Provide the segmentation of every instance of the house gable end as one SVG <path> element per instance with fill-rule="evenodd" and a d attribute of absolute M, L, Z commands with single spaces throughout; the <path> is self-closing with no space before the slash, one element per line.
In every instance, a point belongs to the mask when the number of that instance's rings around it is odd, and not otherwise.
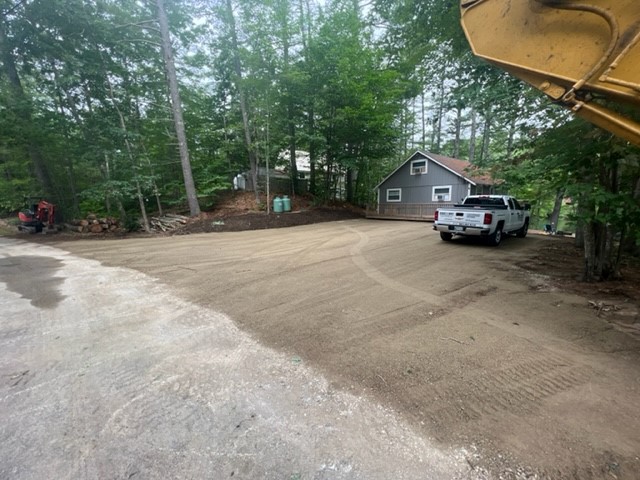
<path fill-rule="evenodd" d="M 462 179 L 466 182 L 474 186 L 477 184 L 475 182 L 466 176 L 460 173 L 441 162 L 437 159 L 430 155 L 426 153 L 420 153 L 427 158 L 432 162 L 438 165 L 442 168 L 448 171 L 458 177 Z"/>
<path fill-rule="evenodd" d="M 450 168 L 431 156 L 427 153 L 420 151 L 416 151 L 404 162 L 383 179 L 374 189 L 380 189 L 384 184 L 389 183 L 390 185 L 399 186 L 410 183 L 414 186 L 421 184 L 427 185 L 431 184 L 431 169 L 444 170 L 464 182 L 476 186 L 475 182 Z M 421 160 L 423 159 L 427 161 L 427 173 L 420 175 L 412 175 L 418 179 L 411 182 L 403 178 L 412 176 L 410 168 L 412 162 L 416 160 Z"/>

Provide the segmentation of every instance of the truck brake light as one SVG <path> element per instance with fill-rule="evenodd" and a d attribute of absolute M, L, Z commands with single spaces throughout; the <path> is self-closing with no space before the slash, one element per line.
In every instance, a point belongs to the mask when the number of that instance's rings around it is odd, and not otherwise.
<path fill-rule="evenodd" d="M 439 215 L 439 214 L 438 210 L 435 210 L 434 217 L 434 221 L 438 221 Z"/>
<path fill-rule="evenodd" d="M 492 216 L 494 216 L 490 213 L 485 213 L 484 216 L 483 224 L 486 225 L 490 225 L 492 222 Z"/>

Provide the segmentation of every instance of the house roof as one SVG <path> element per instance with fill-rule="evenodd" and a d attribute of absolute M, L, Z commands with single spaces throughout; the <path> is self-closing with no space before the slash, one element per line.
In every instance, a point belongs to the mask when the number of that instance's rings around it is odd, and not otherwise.
<path fill-rule="evenodd" d="M 474 171 L 477 172 L 477 168 L 468 161 L 420 151 L 416 151 L 404 162 L 382 180 L 375 188 L 377 188 L 404 166 L 408 162 L 415 159 L 416 155 L 420 155 L 448 170 L 473 185 L 492 185 L 495 183 L 491 177 L 484 175 L 474 174 Z"/>
<path fill-rule="evenodd" d="M 469 162 L 469 161 L 442 156 L 436 154 L 419 152 L 462 177 L 474 184 L 479 185 L 493 185 L 495 182 L 490 176 L 478 174 L 478 168 Z"/>

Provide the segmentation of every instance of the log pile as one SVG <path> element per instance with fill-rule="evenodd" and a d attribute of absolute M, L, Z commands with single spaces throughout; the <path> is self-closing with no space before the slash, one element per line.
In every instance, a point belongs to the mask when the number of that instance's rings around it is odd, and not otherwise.
<path fill-rule="evenodd" d="M 161 217 L 152 217 L 149 219 L 149 223 L 152 230 L 160 231 L 164 232 L 176 230 L 186 224 L 187 225 L 188 217 L 180 215 L 174 214 L 167 214 Z"/>
<path fill-rule="evenodd" d="M 112 217 L 98 217 L 94 214 L 90 214 L 84 219 L 74 220 L 64 226 L 71 231 L 81 233 L 94 233 L 117 232 L 122 231 L 121 225 L 117 219 Z"/>

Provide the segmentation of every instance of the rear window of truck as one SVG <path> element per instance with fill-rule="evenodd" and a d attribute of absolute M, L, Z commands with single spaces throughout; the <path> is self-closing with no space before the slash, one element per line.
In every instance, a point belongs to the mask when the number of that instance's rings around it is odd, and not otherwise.
<path fill-rule="evenodd" d="M 504 207 L 504 201 L 500 198 L 492 198 L 486 197 L 488 198 L 469 198 L 465 199 L 464 204 L 466 206 L 497 206 Z"/>

